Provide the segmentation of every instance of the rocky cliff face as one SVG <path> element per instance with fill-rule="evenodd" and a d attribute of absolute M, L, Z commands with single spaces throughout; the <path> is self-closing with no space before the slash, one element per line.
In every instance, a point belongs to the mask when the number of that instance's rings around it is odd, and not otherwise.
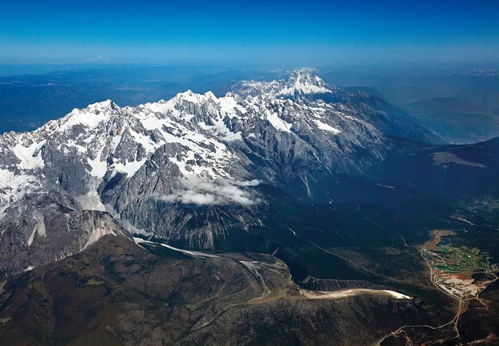
<path fill-rule="evenodd" d="M 199 95 L 188 90 L 169 100 L 132 107 L 119 107 L 111 101 L 97 103 L 80 110 L 76 109 L 64 117 L 29 133 L 9 133 L 0 137 L 0 251 L 4 261 L 15 258 L 5 269 L 6 274 L 58 259 L 79 251 L 105 233 L 120 234 L 143 233 L 173 241 L 180 241 L 187 247 L 211 249 L 233 229 L 247 230 L 262 223 L 262 212 L 266 205 L 266 196 L 256 188 L 261 184 L 279 186 L 297 198 L 313 201 L 321 199 L 321 184 L 338 174 L 369 174 L 385 157 L 391 142 L 390 135 L 397 132 L 401 125 L 411 130 L 407 137 L 428 140 L 430 135 L 379 101 L 358 93 L 327 85 L 322 79 L 305 70 L 293 72 L 288 79 L 266 82 L 243 82 L 222 98 L 209 92 Z"/>

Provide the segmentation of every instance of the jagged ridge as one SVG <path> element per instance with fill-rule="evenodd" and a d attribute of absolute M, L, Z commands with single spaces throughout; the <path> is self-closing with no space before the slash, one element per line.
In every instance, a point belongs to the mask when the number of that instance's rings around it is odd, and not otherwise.
<path fill-rule="evenodd" d="M 24 248 L 36 247 L 45 238 L 38 230 L 45 219 L 56 214 L 70 215 L 84 211 L 106 211 L 131 232 L 144 232 L 172 240 L 186 239 L 191 247 L 214 248 L 214 239 L 223 237 L 230 228 L 248 229 L 253 225 L 261 225 L 258 209 L 266 200 L 254 187 L 261 183 L 279 186 L 299 185 L 289 192 L 311 199 L 315 198 L 313 182 L 338 173 L 364 174 L 384 158 L 388 140 L 384 132 L 368 121 L 381 115 L 389 120 L 389 115 L 343 90 L 329 85 L 308 70 L 300 70 L 291 74 L 288 79 L 269 82 L 244 82 L 222 98 L 211 93 L 199 94 L 189 91 L 180 94 L 169 100 L 132 107 L 120 107 L 109 100 L 91 105 L 84 109 L 76 109 L 63 118 L 48 123 L 36 131 L 25 133 L 9 133 L 0 137 L 0 207 L 1 241 L 15 234 Z M 42 207 L 38 202 L 48 197 L 57 208 Z"/>

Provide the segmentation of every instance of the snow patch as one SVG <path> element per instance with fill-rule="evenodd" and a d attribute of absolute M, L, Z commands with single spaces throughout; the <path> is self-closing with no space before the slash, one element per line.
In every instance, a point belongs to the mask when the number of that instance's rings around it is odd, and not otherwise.
<path fill-rule="evenodd" d="M 84 109 L 75 109 L 64 118 L 62 119 L 61 130 L 65 130 L 70 128 L 76 125 L 80 125 L 85 127 L 91 129 L 98 127 L 102 122 L 108 121 L 113 113 L 113 110 L 118 110 L 117 106 L 109 100 L 102 102 L 93 104 Z"/>
<path fill-rule="evenodd" d="M 35 190 L 41 187 L 40 181 L 37 177 L 23 173 L 15 173 L 5 169 L 0 169 L 0 219 L 1 219 L 6 208 L 12 203 L 18 200 L 27 193 Z"/>
<path fill-rule="evenodd" d="M 40 168 L 44 166 L 44 162 L 39 151 L 39 149 L 43 146 L 46 141 L 44 140 L 38 143 L 33 143 L 27 147 L 22 144 L 18 144 L 12 148 L 13 152 L 20 161 L 20 164 L 17 166 L 21 169 L 31 169 Z"/>
<path fill-rule="evenodd" d="M 142 159 L 144 160 L 134 161 L 128 161 L 124 164 L 120 163 L 114 163 L 112 167 L 116 173 L 117 172 L 118 172 L 126 174 L 129 178 L 135 175 L 138 170 L 143 166 L 146 161 L 146 159 Z"/>
<path fill-rule="evenodd" d="M 267 115 L 267 120 L 271 123 L 274 128 L 280 131 L 291 133 L 292 124 L 289 123 L 280 118 L 279 117 L 276 113 L 272 112 L 268 112 Z"/>
<path fill-rule="evenodd" d="M 229 130 L 222 119 L 215 121 L 213 126 L 210 126 L 203 122 L 199 123 L 200 127 L 206 130 L 210 130 L 216 136 L 223 140 L 229 141 L 242 140 L 241 132 L 237 132 L 235 133 Z"/>
<path fill-rule="evenodd" d="M 331 93 L 331 90 L 328 89 L 324 87 L 320 87 L 316 85 L 309 83 L 297 81 L 292 87 L 286 88 L 280 91 L 279 95 L 292 95 L 298 92 L 299 93 L 308 94 L 312 94 Z"/>
<path fill-rule="evenodd" d="M 236 110 L 242 113 L 246 111 L 246 109 L 238 104 L 236 99 L 231 96 L 227 96 L 219 98 L 218 101 L 222 111 L 228 115 L 230 117 L 234 116 L 235 114 L 234 113 Z"/>
<path fill-rule="evenodd" d="M 98 154 L 95 159 L 87 159 L 87 161 L 91 168 L 90 173 L 93 176 L 97 178 L 103 178 L 107 171 L 107 162 L 100 159 L 101 155 L 99 154 Z"/>
<path fill-rule="evenodd" d="M 330 132 L 335 135 L 336 135 L 342 132 L 341 131 L 319 120 L 315 119 L 314 120 L 315 123 L 319 129 L 325 131 Z"/>

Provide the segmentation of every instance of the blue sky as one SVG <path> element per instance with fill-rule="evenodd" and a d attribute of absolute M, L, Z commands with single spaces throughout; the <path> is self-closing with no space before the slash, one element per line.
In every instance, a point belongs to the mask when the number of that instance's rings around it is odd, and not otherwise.
<path fill-rule="evenodd" d="M 359 64 L 409 62 L 499 62 L 499 1 L 342 1 L 294 0 L 244 1 L 128 1 L 77 1 L 10 1 L 0 0 L 0 63 L 91 63 L 95 62 L 136 63 L 232 64 L 290 66 L 298 65 L 319 66 L 333 64 Z"/>

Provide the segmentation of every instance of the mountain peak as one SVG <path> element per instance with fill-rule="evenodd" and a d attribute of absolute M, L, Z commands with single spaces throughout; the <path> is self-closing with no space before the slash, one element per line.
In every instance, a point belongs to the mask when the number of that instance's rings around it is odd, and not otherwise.
<path fill-rule="evenodd" d="M 89 111 L 96 112 L 94 111 L 103 112 L 116 110 L 120 107 L 119 106 L 111 100 L 109 99 L 107 100 L 91 104 L 85 108 L 89 110 Z"/>
<path fill-rule="evenodd" d="M 288 81 L 292 81 L 300 79 L 305 79 L 316 82 L 320 83 L 321 82 L 325 84 L 325 82 L 316 74 L 316 70 L 312 68 L 310 68 L 304 67 L 306 68 L 301 68 L 289 71 L 287 74 L 288 74 Z"/>
<path fill-rule="evenodd" d="M 257 95 L 284 97 L 304 95 L 332 93 L 335 88 L 327 84 L 324 80 L 314 73 L 314 70 L 310 68 L 302 68 L 292 71 L 289 75 L 287 79 L 280 79 L 268 82 L 264 81 L 242 81 L 236 88 L 235 93 L 245 96 L 259 96 Z"/>
<path fill-rule="evenodd" d="M 111 100 L 105 100 L 105 101 L 94 103 L 89 105 L 83 109 L 75 109 L 67 115 L 59 120 L 58 121 L 62 129 L 69 128 L 75 125 L 81 125 L 90 128 L 95 128 L 102 122 L 108 121 L 115 115 L 120 113 L 120 107 Z"/>
<path fill-rule="evenodd" d="M 286 84 L 289 86 L 284 90 L 282 90 L 282 94 L 286 94 L 289 93 L 294 94 L 298 93 L 305 94 L 312 94 L 331 93 L 332 91 L 324 80 L 317 75 L 313 73 L 315 71 L 310 68 L 303 68 L 294 71 L 291 73 Z"/>

